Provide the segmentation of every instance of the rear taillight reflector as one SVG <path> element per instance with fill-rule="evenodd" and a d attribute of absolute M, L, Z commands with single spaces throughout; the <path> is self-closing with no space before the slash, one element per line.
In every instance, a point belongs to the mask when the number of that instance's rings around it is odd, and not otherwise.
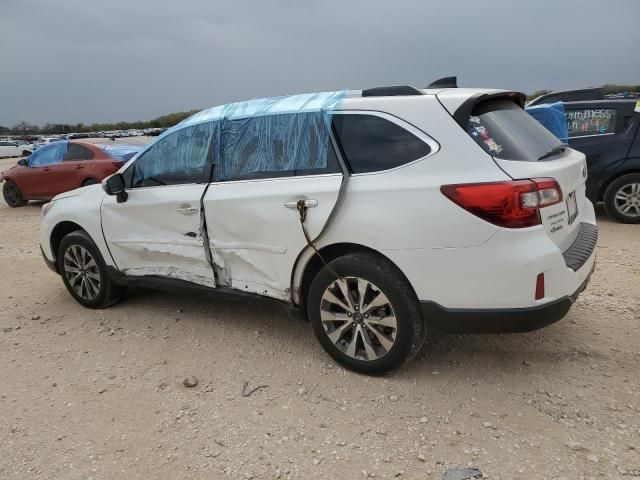
<path fill-rule="evenodd" d="M 445 185 L 441 187 L 441 192 L 452 201 L 471 213 L 487 221 L 500 226 L 510 228 L 523 228 L 541 224 L 539 209 L 559 202 L 563 199 L 561 189 L 555 180 L 544 178 L 496 182 L 467 184 Z"/>
<path fill-rule="evenodd" d="M 535 300 L 539 300 L 545 297 L 545 284 L 544 273 L 540 273 L 537 277 L 536 281 L 535 294 Z"/>

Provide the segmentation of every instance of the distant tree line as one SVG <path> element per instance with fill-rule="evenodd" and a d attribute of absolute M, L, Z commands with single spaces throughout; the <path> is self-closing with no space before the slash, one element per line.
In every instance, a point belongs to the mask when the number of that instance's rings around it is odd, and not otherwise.
<path fill-rule="evenodd" d="M 154 128 L 167 128 L 176 124 L 200 110 L 193 110 L 185 112 L 177 112 L 162 116 L 156 118 L 148 121 L 105 123 L 97 123 L 89 124 L 79 123 L 75 124 L 57 123 L 47 123 L 41 126 L 35 125 L 24 121 L 20 121 L 12 127 L 6 127 L 0 126 L 0 135 L 23 135 L 46 134 L 61 134 L 103 131 Z"/>

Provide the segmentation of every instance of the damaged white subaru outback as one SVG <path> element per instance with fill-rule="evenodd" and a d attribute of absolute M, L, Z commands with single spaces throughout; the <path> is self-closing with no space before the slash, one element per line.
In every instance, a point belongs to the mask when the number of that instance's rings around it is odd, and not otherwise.
<path fill-rule="evenodd" d="M 559 321 L 586 285 L 593 269 L 597 230 L 593 206 L 585 196 L 586 156 L 563 144 L 523 110 L 524 96 L 518 92 L 458 88 L 449 78 L 424 89 L 402 86 L 252 100 L 204 110 L 170 129 L 100 185 L 89 186 L 57 196 L 42 210 L 41 247 L 45 262 L 60 275 L 71 296 L 84 307 L 104 309 L 123 298 L 127 285 L 190 285 L 218 291 L 251 293 L 284 301 L 307 317 L 320 344 L 339 363 L 358 372 L 379 373 L 398 367 L 417 353 L 430 332 L 525 332 Z"/>

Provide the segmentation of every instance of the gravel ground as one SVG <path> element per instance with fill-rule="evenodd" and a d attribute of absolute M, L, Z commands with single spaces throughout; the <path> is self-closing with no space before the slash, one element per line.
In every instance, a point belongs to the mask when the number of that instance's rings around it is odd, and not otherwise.
<path fill-rule="evenodd" d="M 342 479 L 367 478 L 440 479 L 447 469 L 474 465 L 490 479 L 640 479 L 640 352 L 637 345 L 640 314 L 640 226 L 614 224 L 601 214 L 597 268 L 588 287 L 564 321 L 528 335 L 432 336 L 417 359 L 396 374 L 374 379 L 342 370 L 323 353 L 307 324 L 291 319 L 279 305 L 270 302 L 188 292 L 130 291 L 125 301 L 106 311 L 91 311 L 78 306 L 67 293 L 60 279 L 43 265 L 38 246 L 39 204 L 13 210 L 0 201 L 0 374 L 0 479 L 48 479 L 309 478 Z M 193 375 L 198 384 L 188 389 L 182 381 Z M 246 382 L 248 390 L 264 385 L 249 396 L 241 395 Z M 0 168 L 16 162 L 3 160 Z"/>

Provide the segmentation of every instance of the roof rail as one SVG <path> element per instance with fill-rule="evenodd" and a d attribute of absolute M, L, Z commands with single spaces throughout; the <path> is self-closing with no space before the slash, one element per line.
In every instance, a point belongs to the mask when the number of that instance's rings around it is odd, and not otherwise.
<path fill-rule="evenodd" d="M 428 85 L 426 88 L 458 88 L 457 81 L 457 76 L 451 76 L 449 77 L 444 77 L 436 80 Z"/>
<path fill-rule="evenodd" d="M 399 85 L 397 86 L 392 86 L 376 87 L 362 90 L 362 97 L 396 96 L 424 95 L 424 93 L 420 90 L 415 87 L 406 85 Z"/>

